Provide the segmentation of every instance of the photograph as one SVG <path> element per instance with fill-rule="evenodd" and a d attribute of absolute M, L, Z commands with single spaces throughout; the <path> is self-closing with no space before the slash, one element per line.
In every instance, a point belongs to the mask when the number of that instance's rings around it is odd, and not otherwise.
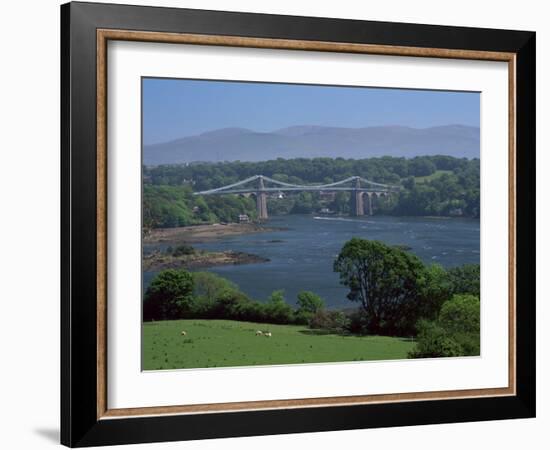
<path fill-rule="evenodd" d="M 142 370 L 156 370 L 396 360 L 480 356 L 480 92 L 213 80 L 141 77 L 142 174 Z"/>

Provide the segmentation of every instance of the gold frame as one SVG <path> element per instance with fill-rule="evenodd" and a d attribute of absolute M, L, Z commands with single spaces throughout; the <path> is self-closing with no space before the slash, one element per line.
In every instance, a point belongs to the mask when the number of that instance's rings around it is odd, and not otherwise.
<path fill-rule="evenodd" d="M 413 401 L 508 396 L 516 396 L 516 233 L 516 153 L 515 140 L 516 118 L 516 57 L 515 53 L 379 45 L 241 37 L 231 36 L 167 33 L 106 29 L 97 29 L 97 353 L 97 420 L 127 417 L 177 414 L 213 413 L 257 410 L 336 406 Z M 509 202 L 508 244 L 509 248 L 509 325 L 509 354 L 508 387 L 501 388 L 439 391 L 410 393 L 274 400 L 171 406 L 109 409 L 107 403 L 107 292 L 106 288 L 107 274 L 107 110 L 107 44 L 108 40 L 114 40 L 259 48 L 387 55 L 398 56 L 483 60 L 507 62 L 509 77 Z"/>

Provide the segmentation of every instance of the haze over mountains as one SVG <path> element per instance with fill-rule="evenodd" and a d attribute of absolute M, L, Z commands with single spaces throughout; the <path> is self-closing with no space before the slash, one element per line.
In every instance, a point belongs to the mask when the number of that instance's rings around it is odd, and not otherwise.
<path fill-rule="evenodd" d="M 224 128 L 159 144 L 145 145 L 143 155 L 145 165 L 152 165 L 186 163 L 200 161 L 204 162 L 241 161 L 259 161 L 279 158 L 322 157 L 365 158 L 379 156 L 415 157 L 413 156 L 441 154 L 458 157 L 479 158 L 480 146 L 480 128 L 461 125 L 450 125 L 425 128 L 414 128 L 402 126 L 383 126 L 356 128 L 313 126 L 290 126 L 270 132 L 258 132 L 242 128 Z"/>

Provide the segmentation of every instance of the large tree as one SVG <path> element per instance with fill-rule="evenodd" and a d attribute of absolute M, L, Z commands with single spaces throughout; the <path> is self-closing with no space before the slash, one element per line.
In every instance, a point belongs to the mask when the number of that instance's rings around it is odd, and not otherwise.
<path fill-rule="evenodd" d="M 415 324 L 419 317 L 426 314 L 427 302 L 423 301 L 427 294 L 426 290 L 429 285 L 430 274 L 422 262 L 414 255 L 395 247 L 376 241 L 353 238 L 344 245 L 334 264 L 334 270 L 339 273 L 341 283 L 349 287 L 348 299 L 360 303 L 367 316 L 369 332 L 374 333 L 407 335 L 415 333 Z M 434 309 L 441 305 L 433 305 Z"/>

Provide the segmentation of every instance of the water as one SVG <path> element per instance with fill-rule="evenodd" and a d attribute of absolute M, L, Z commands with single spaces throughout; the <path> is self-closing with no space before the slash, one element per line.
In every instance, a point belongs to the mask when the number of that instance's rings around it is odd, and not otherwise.
<path fill-rule="evenodd" d="M 271 216 L 266 226 L 286 228 L 282 230 L 232 237 L 193 246 L 214 251 L 233 250 L 255 254 L 270 259 L 267 263 L 221 266 L 207 269 L 236 283 L 242 291 L 257 300 L 264 300 L 275 290 L 284 288 L 286 300 L 293 304 L 299 291 L 310 290 L 323 297 L 328 307 L 352 306 L 346 296 L 348 289 L 339 284 L 338 274 L 333 272 L 333 263 L 344 243 L 353 237 L 379 240 L 389 244 L 402 244 L 410 247 L 412 251 L 426 263 L 438 263 L 447 268 L 467 263 L 479 263 L 480 225 L 477 219 L 447 218 L 424 218 L 377 216 L 368 217 L 317 217 L 308 215 Z M 153 274 L 144 272 L 144 281 L 147 285 Z"/>

